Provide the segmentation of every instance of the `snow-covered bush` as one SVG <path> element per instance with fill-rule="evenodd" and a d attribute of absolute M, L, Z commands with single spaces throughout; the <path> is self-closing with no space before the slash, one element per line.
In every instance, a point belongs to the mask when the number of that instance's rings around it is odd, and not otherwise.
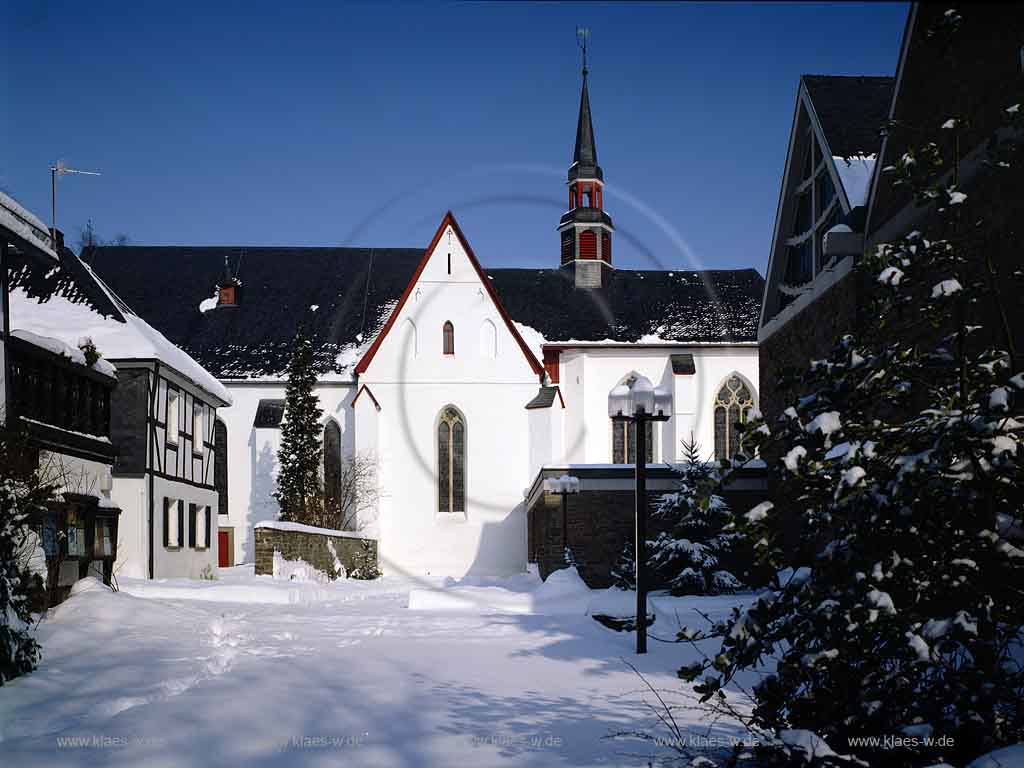
<path fill-rule="evenodd" d="M 677 467 L 679 478 L 676 490 L 660 496 L 654 503 L 649 522 L 672 526 L 648 541 L 646 546 L 648 589 L 669 589 L 673 595 L 731 593 L 743 588 L 743 583 L 726 567 L 743 545 L 742 536 L 732 529 L 730 509 L 722 496 L 717 493 L 720 477 L 717 467 L 701 459 L 699 445 L 684 442 L 684 462 Z M 625 590 L 636 590 L 634 542 L 628 541 L 610 573 L 614 585 Z"/>
<path fill-rule="evenodd" d="M 861 281 L 875 284 L 856 334 L 844 337 L 826 359 L 814 362 L 803 378 L 803 396 L 775 423 L 751 422 L 744 432 L 762 456 L 776 456 L 774 503 L 737 515 L 736 524 L 755 543 L 760 561 L 782 571 L 775 589 L 716 628 L 723 641 L 715 658 L 679 670 L 710 705 L 745 672 L 775 666 L 754 688 L 750 727 L 776 733 L 810 733 L 828 753 L 850 754 L 870 765 L 927 766 L 946 760 L 959 766 L 994 748 L 1024 740 L 1024 450 L 1024 357 L 1009 319 L 1022 291 L 1020 263 L 998 264 L 992 251 L 1009 253 L 1012 221 L 999 206 L 1020 201 L 991 193 L 1002 174 L 1019 173 L 1019 153 L 1002 141 L 968 195 L 958 188 L 957 132 L 971 121 L 942 118 L 933 127 L 946 136 L 910 152 L 886 171 L 931 209 L 925 227 L 866 255 L 857 267 Z M 1015 126 L 1002 134 L 1021 139 L 1019 109 L 1005 110 Z M 902 739 L 899 745 L 868 746 L 863 737 Z M 784 534 L 790 525 L 799 529 L 802 547 L 794 548 Z"/>
<path fill-rule="evenodd" d="M 660 534 L 647 544 L 648 564 L 652 588 L 668 588 L 673 595 L 732 593 L 743 587 L 742 582 L 724 566 L 742 539 L 731 527 L 731 513 L 723 497 L 716 492 L 720 479 L 718 468 L 702 460 L 699 447 L 691 441 L 684 444 L 684 463 L 677 467 L 680 477 L 676 491 L 660 496 L 653 516 L 671 521 L 672 530 Z"/>
<path fill-rule="evenodd" d="M 30 538 L 34 536 L 27 526 L 30 512 L 43 506 L 54 497 L 56 488 L 41 479 L 36 462 L 19 435 L 0 433 L 0 685 L 14 678 L 32 672 L 40 657 L 40 648 L 30 632 L 33 621 L 31 606 L 32 592 L 44 588 L 38 577 L 30 574 L 23 554 Z"/>
<path fill-rule="evenodd" d="M 348 578 L 363 580 L 370 580 L 378 578 L 382 575 L 378 562 L 376 548 L 372 541 L 362 540 L 354 556 L 354 566 L 348 573 Z"/>

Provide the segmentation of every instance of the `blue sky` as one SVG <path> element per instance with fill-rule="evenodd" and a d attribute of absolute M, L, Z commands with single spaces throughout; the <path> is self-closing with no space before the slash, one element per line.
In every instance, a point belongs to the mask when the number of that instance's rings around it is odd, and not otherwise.
<path fill-rule="evenodd" d="M 764 273 L 799 74 L 893 74 L 907 8 L 907 4 L 697 4 L 525 3 L 371 4 L 227 2 L 13 2 L 13 20 L 2 43 L 6 78 L 0 78 L 0 186 L 49 221 L 49 164 L 62 157 L 70 167 L 102 170 L 102 177 L 65 177 L 59 181 L 58 223 L 72 242 L 89 218 L 105 238 L 124 232 L 137 244 L 426 246 L 446 209 L 452 209 L 485 266 L 556 266 L 558 261 L 557 219 L 566 206 L 565 173 L 571 159 L 580 86 L 576 25 L 592 28 L 590 87 L 598 154 L 606 179 L 605 207 L 616 223 L 615 262 L 632 268 L 755 268 Z"/>

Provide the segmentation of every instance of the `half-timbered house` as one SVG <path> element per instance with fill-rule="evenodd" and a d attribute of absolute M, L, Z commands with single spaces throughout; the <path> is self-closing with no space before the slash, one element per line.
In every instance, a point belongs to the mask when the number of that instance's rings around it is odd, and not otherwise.
<path fill-rule="evenodd" d="M 121 511 L 114 541 L 117 553 L 113 569 L 116 575 L 153 578 L 214 576 L 217 565 L 217 534 L 218 496 L 215 484 L 214 438 L 218 408 L 231 404 L 226 389 L 195 361 L 131 311 L 74 253 L 56 242 L 54 259 L 47 264 L 19 255 L 9 257 L 7 271 L 11 343 L 21 346 L 26 339 L 57 350 L 56 357 L 81 358 L 90 344 L 101 357 L 79 376 L 94 382 L 61 399 L 48 393 L 66 391 L 59 385 L 16 389 L 15 403 L 51 409 L 51 418 L 68 422 L 64 430 L 77 440 L 80 432 L 100 438 L 105 454 L 105 478 L 91 484 L 107 490 L 100 501 Z M 94 381 L 102 374 L 111 378 L 106 390 Z M 101 390 L 104 397 L 99 405 L 88 399 Z"/>

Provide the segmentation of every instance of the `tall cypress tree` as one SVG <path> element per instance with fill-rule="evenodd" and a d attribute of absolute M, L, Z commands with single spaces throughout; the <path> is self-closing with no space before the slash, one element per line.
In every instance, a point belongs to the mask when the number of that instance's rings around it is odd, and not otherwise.
<path fill-rule="evenodd" d="M 285 521 L 306 522 L 309 515 L 318 509 L 321 499 L 321 410 L 314 389 L 317 377 L 313 356 L 312 342 L 301 325 L 294 340 L 294 354 L 289 366 L 282 439 L 278 454 L 278 466 L 277 487 L 274 495 L 280 506 L 280 518 Z"/>

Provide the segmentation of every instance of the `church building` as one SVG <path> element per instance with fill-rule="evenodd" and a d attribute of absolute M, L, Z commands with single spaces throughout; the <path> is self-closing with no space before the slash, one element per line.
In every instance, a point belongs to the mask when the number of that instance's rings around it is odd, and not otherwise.
<path fill-rule="evenodd" d="M 360 507 L 358 525 L 377 535 L 384 572 L 420 575 L 505 574 L 525 570 L 528 558 L 527 506 L 545 471 L 589 473 L 595 492 L 612 476 L 629 476 L 634 436 L 624 423 L 608 418 L 608 393 L 641 375 L 672 394 L 671 419 L 649 426 L 647 462 L 661 465 L 680 459 L 683 440 L 695 440 L 708 457 L 729 458 L 738 450 L 735 425 L 759 405 L 757 331 L 764 281 L 754 269 L 700 271 L 619 269 L 614 258 L 615 227 L 606 208 L 585 70 L 574 147 L 565 190 L 568 209 L 557 223 L 549 268 L 489 268 L 451 212 L 444 214 L 427 248 L 104 246 L 88 249 L 82 257 L 130 307 L 211 372 L 228 391 L 233 405 L 218 410 L 214 427 L 220 566 L 253 561 L 253 525 L 279 515 L 272 495 L 292 340 L 300 323 L 312 338 L 320 373 L 316 391 L 323 409 L 325 479 L 349 456 L 372 460 L 379 492 Z"/>

